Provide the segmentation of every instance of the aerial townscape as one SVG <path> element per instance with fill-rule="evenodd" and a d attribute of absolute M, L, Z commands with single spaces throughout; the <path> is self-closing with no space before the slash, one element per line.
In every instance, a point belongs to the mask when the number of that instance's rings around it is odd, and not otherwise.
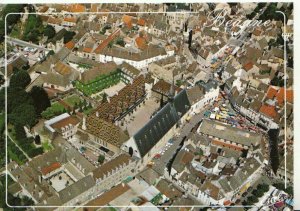
<path fill-rule="evenodd" d="M 0 4 L 0 115 L 1 145 L 0 206 L 6 210 L 120 210 L 145 211 L 168 210 L 275 210 L 286 211 L 293 210 L 294 201 L 293 182 L 293 144 L 294 140 L 293 115 L 293 3 L 213 3 L 109 4 Z"/>

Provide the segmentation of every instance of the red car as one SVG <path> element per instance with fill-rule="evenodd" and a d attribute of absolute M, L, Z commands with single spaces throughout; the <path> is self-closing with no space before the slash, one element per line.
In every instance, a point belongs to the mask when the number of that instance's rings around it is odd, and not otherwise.
<path fill-rule="evenodd" d="M 161 155 L 159 154 L 157 154 L 153 157 L 157 159 L 161 157 Z"/>

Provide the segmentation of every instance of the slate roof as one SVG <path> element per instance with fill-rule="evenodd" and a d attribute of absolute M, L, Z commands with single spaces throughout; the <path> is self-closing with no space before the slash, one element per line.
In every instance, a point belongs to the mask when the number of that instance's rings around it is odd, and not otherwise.
<path fill-rule="evenodd" d="M 91 175 L 89 175 L 72 184 L 59 192 L 59 197 L 63 204 L 71 200 L 82 193 L 86 191 L 95 185 L 95 182 Z"/>
<path fill-rule="evenodd" d="M 190 106 L 190 102 L 188 100 L 187 95 L 185 89 L 175 96 L 173 103 L 167 103 L 149 122 L 134 135 L 134 139 L 135 141 L 141 156 L 142 157 L 148 153 L 152 148 L 178 121 L 180 119 L 179 114 L 182 116 L 186 113 Z"/>

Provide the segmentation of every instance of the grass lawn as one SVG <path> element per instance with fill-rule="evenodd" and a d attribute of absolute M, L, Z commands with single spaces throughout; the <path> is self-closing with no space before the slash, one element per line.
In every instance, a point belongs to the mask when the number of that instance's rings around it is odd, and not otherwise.
<path fill-rule="evenodd" d="M 49 119 L 57 115 L 59 115 L 63 113 L 65 109 L 64 106 L 57 102 L 56 102 L 52 104 L 50 108 L 49 106 L 43 113 L 42 111 L 42 117 L 46 119 Z"/>
<path fill-rule="evenodd" d="M 71 106 L 72 106 L 73 108 L 76 103 L 78 105 L 81 100 L 79 96 L 75 95 L 72 95 L 62 100 L 64 101 Z"/>
<path fill-rule="evenodd" d="M 55 148 L 53 146 L 49 141 L 50 140 L 47 140 L 43 142 L 42 145 L 44 152 L 50 151 Z"/>

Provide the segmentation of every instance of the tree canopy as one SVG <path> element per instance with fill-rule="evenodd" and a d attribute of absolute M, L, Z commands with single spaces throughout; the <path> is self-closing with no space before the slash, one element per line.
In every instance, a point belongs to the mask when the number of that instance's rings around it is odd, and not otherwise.
<path fill-rule="evenodd" d="M 50 99 L 49 101 L 48 95 L 45 90 L 42 87 L 34 86 L 33 87 L 29 93 L 33 100 L 33 104 L 35 108 L 36 114 L 38 116 L 40 116 L 43 111 L 47 109 L 47 108 L 51 106 Z"/>
<path fill-rule="evenodd" d="M 31 79 L 27 71 L 23 70 L 19 70 L 15 72 L 12 76 L 10 82 L 10 87 L 15 88 L 23 88 L 23 89 L 28 85 L 30 84 L 31 80 Z"/>
<path fill-rule="evenodd" d="M 72 40 L 76 33 L 72 31 L 67 31 L 64 35 L 64 42 L 65 44 Z"/>
<path fill-rule="evenodd" d="M 54 37 L 56 33 L 54 27 L 50 25 L 47 25 L 44 30 L 44 36 L 47 36 L 48 38 L 48 40 Z"/>

